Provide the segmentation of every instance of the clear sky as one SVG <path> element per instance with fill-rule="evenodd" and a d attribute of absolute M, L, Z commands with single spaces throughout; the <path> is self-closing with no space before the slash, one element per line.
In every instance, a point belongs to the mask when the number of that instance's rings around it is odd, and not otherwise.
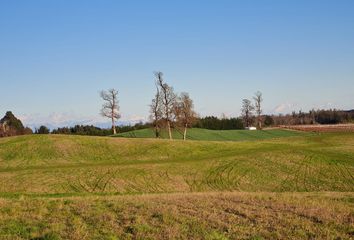
<path fill-rule="evenodd" d="M 101 103 L 98 92 L 102 89 L 115 88 L 119 90 L 122 122 L 147 118 L 150 102 L 154 94 L 154 71 L 164 71 L 165 80 L 174 87 L 177 92 L 188 91 L 195 102 L 196 110 L 203 116 L 212 114 L 218 116 L 224 113 L 228 116 L 237 116 L 240 112 L 242 98 L 250 98 L 258 89 L 264 94 L 264 113 L 290 112 L 301 109 L 305 111 L 314 108 L 333 108 L 354 109 L 354 1 L 350 0 L 297 0 L 245 1 L 229 0 L 127 1 L 49 0 L 17 1 L 0 0 L 0 115 L 10 109 L 28 125 L 47 123 L 55 126 L 71 123 L 98 123 L 104 121 L 98 116 Z"/>

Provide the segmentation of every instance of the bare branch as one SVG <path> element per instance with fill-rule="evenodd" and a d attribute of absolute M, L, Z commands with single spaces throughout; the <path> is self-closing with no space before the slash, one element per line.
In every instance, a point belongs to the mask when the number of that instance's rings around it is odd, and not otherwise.
<path fill-rule="evenodd" d="M 117 120 L 120 118 L 118 100 L 118 91 L 114 89 L 110 89 L 106 91 L 102 90 L 100 93 L 100 97 L 105 101 L 102 105 L 102 107 L 100 113 L 103 116 L 111 119 L 112 123 L 112 126 L 113 134 L 116 134 L 115 120 Z"/>
<path fill-rule="evenodd" d="M 263 100 L 262 95 L 263 94 L 259 91 L 258 90 L 255 94 L 255 96 L 253 97 L 255 104 L 255 111 L 257 115 L 257 125 L 258 129 L 261 129 L 262 127 L 262 116 L 261 118 L 262 111 L 261 104 Z"/>
<path fill-rule="evenodd" d="M 243 99 L 242 103 L 242 107 L 241 112 L 242 110 L 242 115 L 244 122 L 246 126 L 246 127 L 250 127 L 252 123 L 252 120 L 254 107 L 249 99 Z"/>

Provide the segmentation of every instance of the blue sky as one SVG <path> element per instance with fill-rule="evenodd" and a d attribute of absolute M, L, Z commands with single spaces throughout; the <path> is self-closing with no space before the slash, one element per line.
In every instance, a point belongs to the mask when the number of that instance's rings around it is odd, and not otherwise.
<path fill-rule="evenodd" d="M 99 90 L 113 87 L 119 90 L 122 121 L 132 121 L 147 118 L 150 101 L 154 94 L 154 71 L 164 71 L 165 80 L 173 86 L 177 92 L 188 91 L 195 102 L 196 110 L 203 116 L 212 114 L 218 116 L 224 113 L 228 116 L 237 116 L 240 112 L 242 98 L 251 98 L 258 89 L 264 94 L 264 112 L 269 113 L 290 112 L 294 110 L 308 110 L 312 108 L 331 108 L 354 109 L 354 1 L 349 0 L 263 1 L 208 0 L 180 1 L 80 1 L 60 0 L 12 1 L 0 0 L 0 114 L 10 109 L 29 125 L 45 123 L 55 126 L 76 123 L 90 123 L 97 124 L 106 122 L 99 115 L 100 104 Z"/>

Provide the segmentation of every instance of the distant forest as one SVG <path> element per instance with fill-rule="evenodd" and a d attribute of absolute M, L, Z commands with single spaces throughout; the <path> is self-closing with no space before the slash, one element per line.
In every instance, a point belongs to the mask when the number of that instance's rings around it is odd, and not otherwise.
<path fill-rule="evenodd" d="M 291 114 L 279 115 L 262 115 L 261 119 L 263 127 L 274 127 L 284 125 L 296 125 L 319 124 L 329 124 L 354 123 L 354 110 L 345 111 L 343 110 L 329 109 L 331 110 L 312 110 L 308 112 L 292 112 Z M 13 113 L 9 111 L 5 115 L 0 121 L 0 137 L 30 134 L 69 134 L 80 135 L 103 136 L 112 135 L 112 129 L 105 129 L 93 126 L 88 126 L 78 125 L 71 127 L 63 127 L 55 129 L 51 131 L 45 126 L 41 126 L 34 131 L 27 127 L 25 127 L 19 119 L 15 117 Z M 221 130 L 244 129 L 245 125 L 243 118 L 228 118 L 224 117 L 220 118 L 213 116 L 208 116 L 206 117 L 198 117 L 196 119 L 191 127 L 196 128 L 202 128 L 214 130 Z M 154 127 L 152 123 L 148 122 L 146 123 L 138 123 L 131 126 L 116 126 L 117 132 L 127 132 L 129 131 Z M 252 116 L 250 120 L 251 124 L 255 124 L 256 120 L 256 116 Z M 172 122 L 172 128 L 177 128 L 180 127 Z"/>
<path fill-rule="evenodd" d="M 187 132 L 189 128 L 201 128 L 213 130 L 227 130 L 244 129 L 254 127 L 261 131 L 265 127 L 275 127 L 283 125 L 327 124 L 354 123 L 354 110 L 347 111 L 334 109 L 324 110 L 311 110 L 308 112 L 301 111 L 283 115 L 264 115 L 262 106 L 263 98 L 262 92 L 258 91 L 249 99 L 248 98 L 242 99 L 242 105 L 240 117 L 229 118 L 225 116 L 220 117 L 212 116 L 200 117 L 194 108 L 193 98 L 186 92 L 176 93 L 173 87 L 166 82 L 162 72 L 154 72 L 155 78 L 154 82 L 156 91 L 149 106 L 150 110 L 149 121 L 144 123 L 142 122 L 130 126 L 117 126 L 116 123 L 121 116 L 118 91 L 114 88 L 100 91 L 100 97 L 103 102 L 100 111 L 101 116 L 108 118 L 111 122 L 111 128 L 105 129 L 90 125 L 81 125 L 62 127 L 51 130 L 45 126 L 41 126 L 34 131 L 28 127 L 24 127 L 21 121 L 15 117 L 13 113 L 9 111 L 5 115 L 0 121 L 0 137 L 28 134 L 66 134 L 100 136 L 104 136 L 136 130 L 150 128 L 154 130 L 156 138 L 159 138 L 161 130 L 164 129 L 168 132 L 169 139 L 173 139 L 172 133 L 172 129 L 177 129 L 183 132 L 183 139 L 186 140 Z"/>

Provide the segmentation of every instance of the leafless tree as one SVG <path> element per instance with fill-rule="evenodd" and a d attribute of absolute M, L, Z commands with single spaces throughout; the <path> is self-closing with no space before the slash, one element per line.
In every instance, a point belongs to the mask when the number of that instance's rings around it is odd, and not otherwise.
<path fill-rule="evenodd" d="M 194 106 L 193 101 L 190 97 L 189 94 L 184 92 L 185 93 L 181 93 L 180 97 L 178 97 L 178 101 L 176 101 L 175 111 L 175 115 L 177 119 L 177 122 L 180 123 L 184 130 L 183 131 L 183 139 L 186 140 L 187 130 L 187 128 L 191 127 L 196 118 L 196 114 L 194 110 Z"/>
<path fill-rule="evenodd" d="M 227 117 L 225 113 L 221 113 L 221 114 L 220 118 L 223 119 L 227 119 Z"/>
<path fill-rule="evenodd" d="M 255 111 L 257 118 L 257 127 L 258 129 L 262 129 L 262 118 L 261 113 L 262 115 L 262 110 L 261 105 L 263 100 L 262 95 L 263 94 L 259 91 L 258 90 L 255 94 L 255 96 L 253 97 L 255 105 L 254 104 L 255 110 Z"/>
<path fill-rule="evenodd" d="M 155 97 L 152 101 L 150 105 L 150 118 L 154 126 L 155 130 L 155 137 L 158 138 L 159 136 L 160 128 L 160 124 L 162 117 L 162 100 L 158 83 L 160 78 L 162 78 L 162 74 L 161 72 L 157 72 L 156 74 L 155 72 L 156 79 L 155 84 L 156 88 L 156 92 Z"/>
<path fill-rule="evenodd" d="M 171 125 L 173 117 L 176 98 L 176 96 L 174 92 L 172 87 L 165 83 L 163 79 L 163 74 L 162 72 L 158 72 L 154 74 L 157 76 L 157 81 L 158 85 L 160 88 L 160 93 L 162 105 L 162 114 L 163 118 L 165 121 L 169 136 L 169 139 L 172 139 Z"/>
<path fill-rule="evenodd" d="M 242 115 L 244 122 L 246 126 L 246 127 L 250 127 L 251 123 L 252 125 L 252 120 L 254 107 L 249 99 L 243 99 L 242 106 Z"/>
<path fill-rule="evenodd" d="M 113 134 L 117 134 L 116 133 L 115 121 L 119 119 L 120 118 L 118 100 L 118 91 L 114 89 L 110 89 L 106 91 L 102 90 L 100 93 L 101 98 L 105 101 L 104 102 L 101 109 L 101 115 L 105 117 L 110 118 L 112 122 L 112 126 Z"/>

